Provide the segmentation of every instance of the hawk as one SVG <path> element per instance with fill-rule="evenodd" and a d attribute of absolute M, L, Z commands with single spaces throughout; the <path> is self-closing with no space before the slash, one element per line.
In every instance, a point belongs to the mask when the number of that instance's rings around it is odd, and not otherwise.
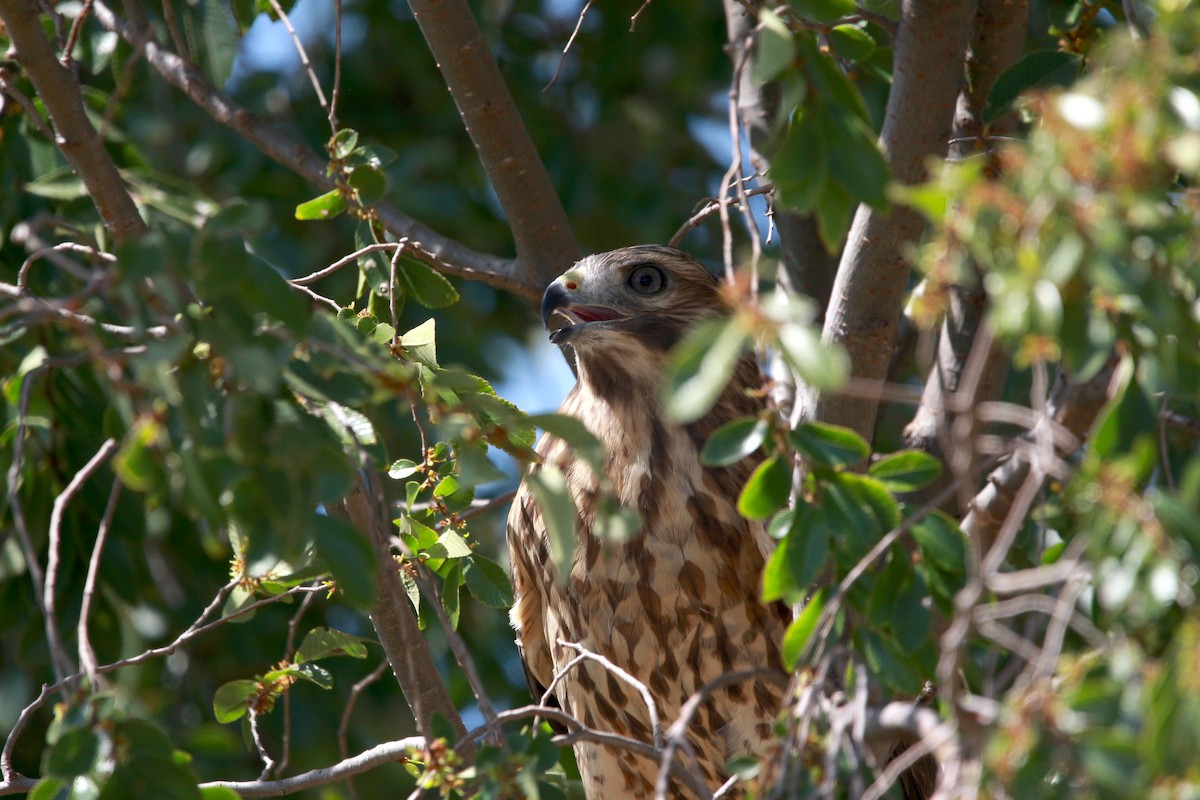
<path fill-rule="evenodd" d="M 598 476 L 558 438 L 544 434 L 536 448 L 543 462 L 562 471 L 577 510 L 576 541 L 568 575 L 556 575 L 542 514 L 526 480 L 515 497 L 507 528 L 515 601 L 510 615 L 532 688 L 547 687 L 577 653 L 560 643 L 577 643 L 627 671 L 650 689 L 664 732 L 691 695 L 721 674 L 755 668 L 782 669 L 778 647 L 789 617 L 785 607 L 763 603 L 758 595 L 768 540 L 762 525 L 739 516 L 735 500 L 756 464 L 751 457 L 721 469 L 701 466 L 698 452 L 722 423 L 761 412 L 760 375 L 753 357 L 747 353 L 710 413 L 695 422 L 681 426 L 666 418 L 659 399 L 667 355 L 697 322 L 731 312 L 712 273 L 683 252 L 660 246 L 637 246 L 586 257 L 548 286 L 541 306 L 548 328 L 556 314 L 567 323 L 552 334 L 552 341 L 568 344 L 575 353 L 579 379 L 559 410 L 581 420 L 605 447 L 607 482 L 617 502 L 641 515 L 641 532 L 620 544 L 593 535 L 600 495 Z M 782 690 L 772 682 L 750 680 L 716 690 L 694 716 L 686 737 L 690 752 L 682 761 L 714 791 L 724 783 L 727 760 L 738 754 L 763 754 L 773 737 L 773 723 L 782 704 Z M 559 677 L 554 694 L 564 711 L 591 728 L 651 742 L 650 714 L 640 693 L 595 661 L 583 661 Z M 660 765 L 652 759 L 607 745 L 575 743 L 575 753 L 588 798 L 652 798 Z M 671 795 L 687 796 L 677 782 Z"/>

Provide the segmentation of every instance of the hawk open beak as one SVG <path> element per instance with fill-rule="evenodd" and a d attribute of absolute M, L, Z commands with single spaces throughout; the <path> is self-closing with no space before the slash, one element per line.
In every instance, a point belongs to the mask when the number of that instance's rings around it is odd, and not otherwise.
<path fill-rule="evenodd" d="M 560 283 L 556 281 L 549 286 L 544 294 L 541 305 L 541 314 L 544 325 L 551 330 L 550 341 L 556 344 L 567 343 L 590 324 L 622 320 L 628 318 L 608 306 L 577 303 L 574 295 Z M 556 315 L 566 321 L 565 325 L 554 328 L 552 321 Z"/>

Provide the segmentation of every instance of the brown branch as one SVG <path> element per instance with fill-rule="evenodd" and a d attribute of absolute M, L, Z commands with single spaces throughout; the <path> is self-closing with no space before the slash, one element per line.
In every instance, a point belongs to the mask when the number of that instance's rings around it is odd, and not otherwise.
<path fill-rule="evenodd" d="M 147 34 L 140 32 L 119 17 L 101 0 L 96 0 L 93 14 L 103 27 L 118 34 L 134 47 L 144 47 L 146 60 L 164 80 L 181 90 L 217 122 L 235 131 L 269 157 L 324 192 L 337 188 L 334 179 L 326 174 L 327 161 L 311 149 L 266 121 L 238 106 L 226 95 L 211 85 L 198 69 L 174 53 L 161 47 Z M 538 302 L 544 285 L 525 270 L 525 264 L 476 251 L 435 231 L 386 203 L 380 203 L 371 207 L 385 229 L 397 237 L 408 237 L 438 259 L 438 268 L 447 273 L 472 280 L 476 280 Z M 7 3 L 26 0 L 2 0 Z"/>
<path fill-rule="evenodd" d="M 972 541 L 981 542 L 983 551 L 993 539 L 1008 515 L 1018 491 L 1029 474 L 1034 456 L 1027 450 L 1021 449 L 991 474 L 986 485 L 973 500 L 971 510 L 962 525 L 964 531 Z M 1111 358 L 1109 363 L 1090 379 L 1082 384 L 1073 384 L 1061 376 L 1051 398 L 1046 412 L 1049 418 L 1083 441 L 1110 395 L 1112 382 L 1117 362 Z M 1023 436 L 1032 442 L 1039 434 L 1036 429 Z"/>
<path fill-rule="evenodd" d="M 371 620 L 395 676 L 416 721 L 418 732 L 433 740 L 433 716 L 439 714 L 452 723 L 458 737 L 465 735 L 466 730 L 441 678 L 427 640 L 423 636 L 399 577 L 397 565 L 389 548 L 389 531 L 391 524 L 383 488 L 369 460 L 364 456 L 364 472 L 368 487 L 359 486 L 346 498 L 345 506 L 348 516 L 358 529 L 369 538 L 376 556 L 376 597 L 371 612 Z M 460 753 L 468 761 L 473 757 L 474 747 L 469 741 Z"/>
<path fill-rule="evenodd" d="M 79 85 L 72 70 L 58 61 L 51 43 L 46 37 L 41 26 L 39 8 L 35 0 L 0 0 L 0 14 L 15 50 L 13 57 L 23 66 L 47 109 L 55 130 L 54 142 L 83 182 L 103 222 L 116 241 L 121 242 L 137 237 L 146 231 L 146 227 L 125 184 L 85 111 Z"/>
<path fill-rule="evenodd" d="M 351 758 L 345 759 L 330 767 L 312 770 L 285 779 L 246 781 L 213 781 L 200 784 L 200 789 L 215 788 L 226 788 L 234 791 L 244 798 L 276 797 L 295 793 L 304 790 L 328 785 L 385 764 L 402 761 L 410 750 L 423 748 L 427 741 L 422 737 L 410 737 L 403 739 L 379 744 Z"/>
<path fill-rule="evenodd" d="M 956 101 L 962 79 L 960 66 L 968 43 L 975 7 L 974 0 L 904 0 L 894 46 L 893 80 L 879 142 L 894 180 L 906 185 L 924 180 L 927 158 L 945 155 Z M 833 287 L 822 338 L 842 345 L 850 357 L 852 376 L 869 380 L 883 380 L 887 375 L 906 293 L 910 267 L 903 253 L 905 244 L 916 241 L 925 226 L 922 217 L 912 209 L 898 207 L 886 212 L 863 206 L 857 211 Z M 878 404 L 867 399 L 843 398 L 829 393 L 806 399 L 804 414 L 826 422 L 845 425 L 871 440 Z"/>
<path fill-rule="evenodd" d="M 987 359 L 968 398 L 956 398 L 963 372 L 984 315 L 986 299 L 981 276 L 977 275 L 974 286 L 952 286 L 950 307 L 942 327 L 936 363 L 926 382 L 924 397 L 916 415 L 903 434 L 907 446 L 923 449 L 942 459 L 952 442 L 950 432 L 957 413 L 956 402 L 961 400 L 964 408 L 999 397 L 1008 363 L 993 345 L 983 354 Z M 986 147 L 991 136 L 1011 133 L 1016 127 L 1015 115 L 1009 114 L 994 123 L 985 131 L 983 117 L 988 95 L 998 76 L 1021 56 L 1030 0 L 978 0 L 973 36 L 966 62 L 969 78 L 958 97 L 950 151 L 953 158 L 965 158 L 971 151 Z"/>
<path fill-rule="evenodd" d="M 536 287 L 539 295 L 541 290 L 579 258 L 579 252 L 568 221 L 549 176 L 524 125 L 483 34 L 465 0 L 410 0 L 410 6 L 445 80 L 510 225 L 522 274 Z M 427 245 L 421 236 L 413 236 Z"/>

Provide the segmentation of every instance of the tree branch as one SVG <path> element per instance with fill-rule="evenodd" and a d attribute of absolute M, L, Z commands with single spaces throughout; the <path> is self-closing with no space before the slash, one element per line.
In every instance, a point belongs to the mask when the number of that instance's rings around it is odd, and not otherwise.
<path fill-rule="evenodd" d="M 487 42 L 465 0 L 410 0 L 409 4 L 443 76 L 507 218 L 513 236 L 521 271 L 540 291 L 580 257 L 568 220 L 549 176 L 524 125 L 492 54 Z"/>
<path fill-rule="evenodd" d="M 366 490 L 360 485 L 345 500 L 346 510 L 354 525 L 369 538 L 377 559 L 376 577 L 377 593 L 371 612 L 371 620 L 395 676 L 414 715 L 419 732 L 428 739 L 433 740 L 433 716 L 439 714 L 451 722 L 459 738 L 466 734 L 466 730 L 442 680 L 428 643 L 422 634 L 398 575 L 398 567 L 390 552 L 388 530 L 391 524 L 382 488 L 371 466 L 364 463 L 365 480 L 371 483 Z M 469 761 L 475 752 L 473 742 L 467 742 L 460 754 Z"/>
<path fill-rule="evenodd" d="M 353 757 L 345 759 L 330 767 L 312 770 L 285 779 L 245 781 L 214 781 L 200 784 L 199 789 L 222 788 L 233 790 L 244 798 L 278 797 L 317 787 L 328 785 L 385 764 L 402 760 L 410 750 L 423 748 L 427 741 L 422 737 L 410 737 L 380 744 Z"/>
<path fill-rule="evenodd" d="M 945 155 L 957 96 L 962 80 L 959 65 L 967 48 L 975 7 L 974 0 L 904 0 L 894 47 L 894 81 L 890 92 L 880 142 L 894 180 L 906 185 L 925 179 L 927 158 Z M 850 356 L 852 376 L 879 382 L 886 377 L 906 293 L 910 267 L 903 253 L 904 245 L 915 241 L 925 226 L 917 211 L 900 206 L 886 213 L 863 205 L 857 211 L 836 277 L 823 332 L 824 340 L 841 344 Z M 827 394 L 806 399 L 803 415 L 852 428 L 871 440 L 878 403 L 870 399 L 837 397 Z"/>
<path fill-rule="evenodd" d="M 1009 114 L 992 124 L 987 132 L 982 119 L 989 93 L 999 75 L 1020 57 L 1024 39 L 1030 0 L 978 0 L 973 37 L 967 59 L 968 80 L 959 95 L 954 120 L 952 157 L 964 159 L 970 152 L 987 147 L 986 135 L 1005 135 L 1016 129 L 1015 116 Z M 925 450 L 945 461 L 946 445 L 950 443 L 950 430 L 958 410 L 955 396 L 985 312 L 986 298 L 979 275 L 973 286 L 951 286 L 950 306 L 942 327 L 936 363 L 927 379 L 923 399 L 913 420 L 903 433 L 907 445 Z M 998 397 L 1007 371 L 1007 362 L 993 344 L 980 356 L 987 358 L 968 397 L 957 399 L 962 409 Z"/>
<path fill-rule="evenodd" d="M 139 31 L 116 15 L 105 3 L 97 0 L 92 11 L 102 26 L 117 33 L 132 46 L 144 48 L 146 60 L 167 82 L 181 90 L 217 122 L 235 131 L 270 158 L 325 192 L 336 187 L 335 181 L 326 173 L 327 161 L 304 144 L 239 106 L 205 79 L 200 71 L 174 53 L 159 46 L 148 33 Z M 372 207 L 384 228 L 398 238 L 408 237 L 438 259 L 438 269 L 466 279 L 480 281 L 523 297 L 537 304 L 544 285 L 526 272 L 522 263 L 479 252 L 440 234 L 388 204 L 379 203 Z"/>
<path fill-rule="evenodd" d="M 42 30 L 39 8 L 35 0 L 0 0 L 0 13 L 16 51 L 14 57 L 24 68 L 46 107 L 55 129 L 54 142 L 83 182 L 103 222 L 116 241 L 122 242 L 143 234 L 147 230 L 137 208 L 117 169 L 85 112 L 79 85 L 72 70 L 57 60 L 53 47 Z"/>
<path fill-rule="evenodd" d="M 991 473 L 985 486 L 974 499 L 970 512 L 962 524 L 963 530 L 971 540 L 980 543 L 980 551 L 984 553 L 1008 515 L 1017 494 L 1030 472 L 1034 457 L 1029 449 L 1018 449 L 1008 460 Z M 1112 359 L 1092 378 L 1081 384 L 1071 384 L 1064 374 L 1060 376 L 1047 408 L 1047 417 L 1083 441 L 1111 394 L 1112 383 L 1117 363 L 1116 359 Z M 1033 441 L 1039 435 L 1036 428 L 1021 438 Z"/>

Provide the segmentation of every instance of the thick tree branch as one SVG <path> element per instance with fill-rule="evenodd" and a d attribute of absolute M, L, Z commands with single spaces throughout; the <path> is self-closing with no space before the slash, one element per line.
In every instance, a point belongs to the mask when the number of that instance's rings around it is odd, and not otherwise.
<path fill-rule="evenodd" d="M 962 376 L 984 315 L 986 299 L 980 275 L 972 285 L 952 287 L 950 308 L 943 323 L 936 364 L 927 379 L 922 402 L 913 420 L 903 434 L 908 446 L 924 449 L 943 460 L 950 440 L 950 429 L 958 409 L 999 397 L 1008 363 L 993 344 L 981 357 L 986 358 L 969 398 L 956 398 Z M 967 59 L 968 79 L 959 96 L 954 121 L 952 157 L 963 158 L 987 146 L 983 117 L 988 95 L 999 75 L 1020 57 L 1029 9 L 1029 0 L 978 0 L 973 37 Z M 1017 122 L 1010 113 L 990 126 L 989 135 L 1004 135 L 1012 132 Z"/>
<path fill-rule="evenodd" d="M 465 0 L 410 0 L 409 4 L 450 91 L 509 222 L 522 272 L 540 291 L 580 257 L 567 217 L 482 33 Z"/>
<path fill-rule="evenodd" d="M 945 155 L 957 96 L 962 82 L 960 67 L 968 42 L 975 10 L 974 0 L 905 0 L 901 6 L 901 19 L 895 42 L 894 81 L 889 95 L 880 143 L 894 179 L 906 185 L 925 179 L 927 158 Z M 824 340 L 841 344 L 850 356 L 853 377 L 874 381 L 884 380 L 891 359 L 909 276 L 909 266 L 902 251 L 905 244 L 916 240 L 925 226 L 917 211 L 899 206 L 886 213 L 863 205 L 856 214 L 833 287 L 823 333 Z M 805 414 L 826 422 L 846 425 L 871 440 L 878 403 L 875 399 L 836 397 L 828 394 L 808 400 Z"/>
<path fill-rule="evenodd" d="M 364 465 L 370 484 L 367 491 L 358 487 L 346 500 L 346 510 L 354 525 L 370 539 L 377 558 L 376 581 L 377 594 L 371 613 L 371 620 L 394 674 L 415 717 L 419 732 L 428 739 L 433 740 L 433 718 L 436 713 L 449 721 L 460 738 L 467 731 L 441 678 L 428 643 L 421 631 L 399 578 L 398 567 L 390 552 L 388 532 L 391 524 L 382 487 L 370 466 Z M 474 754 L 474 743 L 468 742 L 460 754 L 469 760 Z"/>
<path fill-rule="evenodd" d="M 164 80 L 181 90 L 216 121 L 235 131 L 270 158 L 325 192 L 336 187 L 334 179 L 326 174 L 327 161 L 304 144 L 295 140 L 275 126 L 240 107 L 226 95 L 211 85 L 198 69 L 174 53 L 159 46 L 148 33 L 140 31 L 114 14 L 103 2 L 96 1 L 93 14 L 106 29 L 116 32 L 131 45 L 144 48 L 146 60 Z M 543 284 L 526 272 L 523 263 L 475 251 L 437 232 L 386 203 L 372 206 L 379 220 L 387 230 L 398 238 L 406 237 L 420 244 L 422 249 L 436 257 L 441 271 L 471 280 L 477 280 L 524 297 L 534 303 L 539 302 Z"/>
<path fill-rule="evenodd" d="M 0 14 L 16 52 L 12 55 L 24 68 L 48 111 L 55 130 L 54 142 L 83 182 L 103 222 L 116 241 L 121 242 L 141 235 L 146 229 L 135 204 L 114 163 L 104 147 L 102 140 L 86 115 L 79 85 L 71 69 L 58 61 L 51 43 L 46 37 L 41 24 L 38 4 L 33 0 L 0 0 Z"/>

